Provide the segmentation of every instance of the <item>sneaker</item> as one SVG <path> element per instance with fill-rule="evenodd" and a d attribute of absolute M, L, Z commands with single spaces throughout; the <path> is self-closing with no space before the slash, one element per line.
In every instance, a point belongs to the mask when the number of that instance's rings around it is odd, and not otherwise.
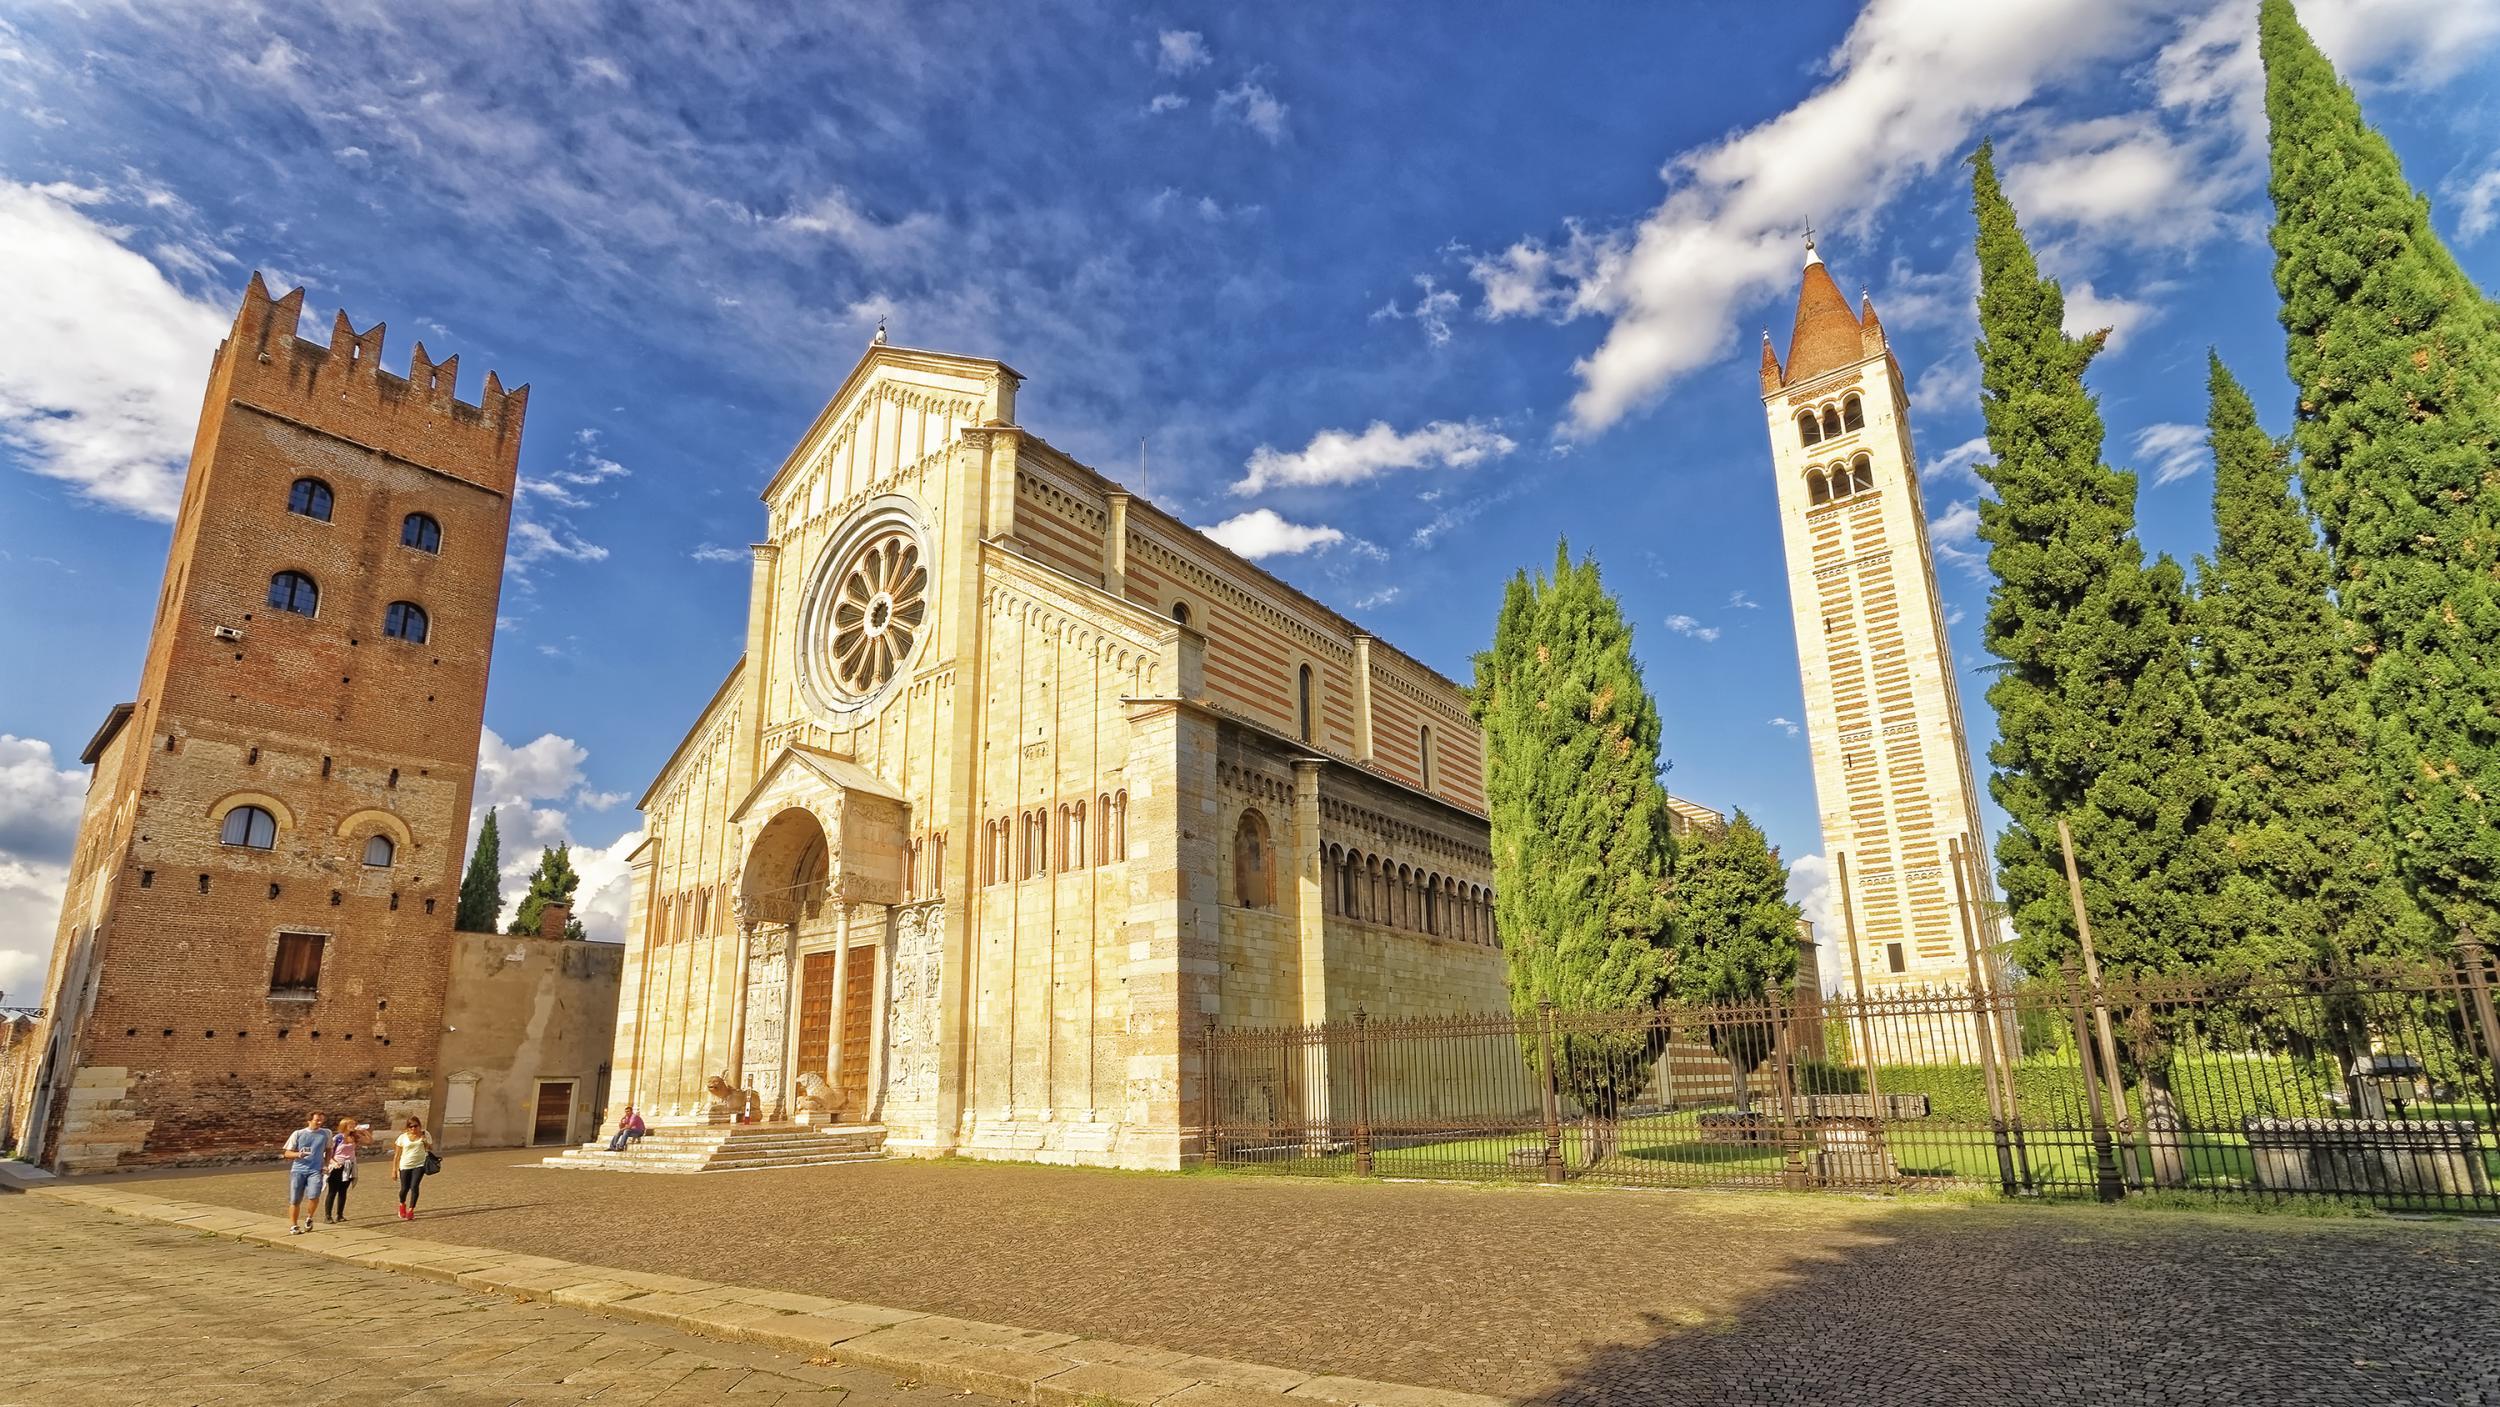
<path fill-rule="evenodd" d="M 289 1234 L 293 1235 L 298 1234 L 302 1234 L 305 1228 L 299 1224 L 291 1223 L 289 1229 Z"/>

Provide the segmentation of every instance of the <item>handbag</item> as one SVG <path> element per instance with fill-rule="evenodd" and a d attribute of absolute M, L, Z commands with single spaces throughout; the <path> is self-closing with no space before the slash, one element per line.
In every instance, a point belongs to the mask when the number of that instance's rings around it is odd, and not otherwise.
<path fill-rule="evenodd" d="M 440 1172 L 442 1165 L 440 1156 L 429 1150 L 421 1168 L 426 1175 L 432 1175 Z"/>

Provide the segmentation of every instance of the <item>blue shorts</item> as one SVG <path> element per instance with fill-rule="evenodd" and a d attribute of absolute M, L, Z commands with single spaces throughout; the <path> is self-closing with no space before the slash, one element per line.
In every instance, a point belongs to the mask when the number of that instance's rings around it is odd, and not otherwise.
<path fill-rule="evenodd" d="M 313 1199 L 321 1193 L 324 1173 L 318 1168 L 293 1167 L 290 1171 L 290 1203 L 298 1203 Z"/>

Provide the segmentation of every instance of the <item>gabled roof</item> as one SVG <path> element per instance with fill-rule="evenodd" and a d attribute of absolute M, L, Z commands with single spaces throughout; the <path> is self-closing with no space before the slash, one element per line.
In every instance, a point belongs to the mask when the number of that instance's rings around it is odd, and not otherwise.
<path fill-rule="evenodd" d="M 863 384 L 875 367 L 883 365 L 987 369 L 1020 383 L 1026 378 L 1006 364 L 998 360 L 876 342 L 871 344 L 790 451 L 759 497 L 769 503 L 785 479 L 799 467 L 799 452 L 813 442 L 838 411 L 848 403 L 856 388 Z"/>
<path fill-rule="evenodd" d="M 743 823 L 751 809 L 787 769 L 794 767 L 804 768 L 832 788 L 868 794 L 900 803 L 906 801 L 901 792 L 872 772 L 849 759 L 805 745 L 793 744 L 784 747 L 728 816 L 730 824 Z"/>

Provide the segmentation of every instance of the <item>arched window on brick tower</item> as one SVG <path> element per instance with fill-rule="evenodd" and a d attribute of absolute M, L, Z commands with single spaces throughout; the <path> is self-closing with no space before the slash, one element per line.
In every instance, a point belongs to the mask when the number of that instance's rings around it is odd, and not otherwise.
<path fill-rule="evenodd" d="M 1842 433 L 1840 413 L 1835 406 L 1825 406 L 1821 413 L 1824 438 L 1833 438 Z"/>
<path fill-rule="evenodd" d="M 1841 409 L 1841 420 L 1844 431 L 1855 431 L 1863 428 L 1864 420 L 1862 400 L 1856 393 L 1850 393 L 1843 398 Z"/>
<path fill-rule="evenodd" d="M 1809 408 L 1798 411 L 1796 418 L 1801 444 L 1809 447 L 1817 444 L 1823 439 L 1815 410 Z"/>
<path fill-rule="evenodd" d="M 1814 505 L 1827 504 L 1831 498 L 1830 484 L 1825 474 L 1819 469 L 1809 470 L 1807 479 L 1810 503 Z"/>
<path fill-rule="evenodd" d="M 1875 485 L 1871 464 L 1871 458 L 1868 454 L 1860 453 L 1851 459 L 1849 471 L 1852 487 L 1855 492 L 1871 492 Z"/>
<path fill-rule="evenodd" d="M 1236 827 L 1232 856 L 1236 902 L 1245 908 L 1264 909 L 1274 906 L 1274 859 L 1267 823 L 1256 809 L 1245 809 Z"/>

